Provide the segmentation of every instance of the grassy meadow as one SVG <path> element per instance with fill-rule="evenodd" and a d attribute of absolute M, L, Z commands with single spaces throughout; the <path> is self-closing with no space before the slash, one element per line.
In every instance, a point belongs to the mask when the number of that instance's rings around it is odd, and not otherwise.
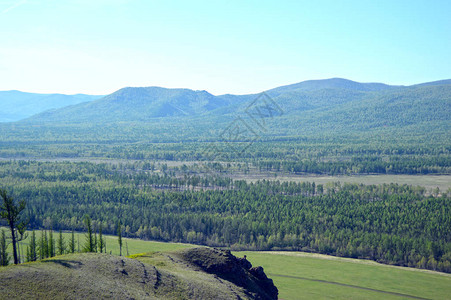
<path fill-rule="evenodd" d="M 255 265 L 262 265 L 267 275 L 274 280 L 275 285 L 279 288 L 279 298 L 284 299 L 323 299 L 327 298 L 342 299 L 399 299 L 414 298 L 437 299 L 451 299 L 451 275 L 437 272 L 392 266 L 385 265 L 370 261 L 344 258 L 316 254 L 293 252 L 237 252 L 236 255 L 241 256 L 245 255 Z"/>

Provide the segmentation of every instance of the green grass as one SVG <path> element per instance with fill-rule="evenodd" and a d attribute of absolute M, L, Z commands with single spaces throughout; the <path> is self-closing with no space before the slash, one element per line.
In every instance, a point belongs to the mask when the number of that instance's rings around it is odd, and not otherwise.
<path fill-rule="evenodd" d="M 451 276 L 448 274 L 389 266 L 361 260 L 343 259 L 322 255 L 289 252 L 285 253 L 249 252 L 235 252 L 239 256 L 247 255 L 248 260 L 255 266 L 260 265 L 264 267 L 265 271 L 279 289 L 279 296 L 283 299 L 298 299 L 302 298 L 309 299 L 317 298 L 354 299 L 401 299 L 407 297 L 389 293 L 394 293 L 430 299 L 451 299 Z"/>
<path fill-rule="evenodd" d="M 235 252 L 234 254 L 241 257 L 246 254 L 248 259 L 254 266 L 263 266 L 265 271 L 279 289 L 279 295 L 281 299 L 325 299 L 329 298 L 342 299 L 401 299 L 406 297 L 402 295 L 431 299 L 451 299 L 451 275 L 422 270 L 383 265 L 370 261 L 334 257 L 323 255 L 294 252 Z M 187 244 L 155 242 L 123 238 L 123 255 L 127 255 L 126 245 L 128 245 L 128 255 L 152 252 L 167 252 L 195 246 Z M 107 253 L 119 254 L 119 248 L 116 236 L 107 236 Z M 76 233 L 76 242 L 80 237 L 80 248 L 83 245 L 85 238 L 83 233 Z M 64 237 L 67 243 L 71 234 L 64 232 Z M 58 232 L 53 236 L 57 238 Z M 40 237 L 40 231 L 36 235 Z M 26 244 L 27 240 L 21 243 Z"/>

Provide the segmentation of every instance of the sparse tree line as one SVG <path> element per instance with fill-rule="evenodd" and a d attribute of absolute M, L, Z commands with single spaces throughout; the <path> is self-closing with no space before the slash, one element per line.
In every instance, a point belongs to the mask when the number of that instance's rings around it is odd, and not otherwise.
<path fill-rule="evenodd" d="M 0 195 L 1 199 L 0 206 L 0 217 L 7 221 L 9 229 L 9 236 L 6 229 L 0 228 L 0 266 L 6 266 L 10 264 L 10 252 L 7 245 L 12 244 L 13 263 L 16 264 L 41 260 L 59 255 L 74 253 L 86 252 L 107 253 L 107 247 L 106 240 L 103 235 L 102 224 L 97 231 L 93 228 L 91 219 L 87 214 L 84 218 L 85 230 L 85 242 L 80 246 L 80 240 L 75 238 L 75 233 L 73 229 L 68 241 L 65 240 L 61 228 L 56 239 L 53 230 L 40 230 L 40 236 L 38 237 L 35 230 L 32 230 L 26 246 L 26 255 L 23 254 L 25 246 L 19 242 L 27 238 L 26 228 L 28 224 L 21 219 L 21 213 L 25 208 L 25 201 L 16 201 L 8 194 L 6 190 L 0 189 Z M 122 255 L 122 225 L 118 221 L 117 226 L 118 241 L 120 248 L 120 255 Z"/>

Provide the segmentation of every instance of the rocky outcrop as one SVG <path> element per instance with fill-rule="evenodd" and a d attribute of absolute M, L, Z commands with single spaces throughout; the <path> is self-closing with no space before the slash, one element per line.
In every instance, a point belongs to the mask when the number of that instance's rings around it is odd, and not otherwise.
<path fill-rule="evenodd" d="M 230 251 L 203 247 L 188 249 L 180 252 L 180 257 L 187 262 L 195 266 L 208 273 L 214 274 L 223 279 L 231 282 L 245 289 L 250 296 L 255 299 L 277 299 L 278 295 L 278 290 L 271 279 L 266 276 L 262 267 L 252 267 L 252 264 L 245 258 L 239 258 L 233 255 Z"/>

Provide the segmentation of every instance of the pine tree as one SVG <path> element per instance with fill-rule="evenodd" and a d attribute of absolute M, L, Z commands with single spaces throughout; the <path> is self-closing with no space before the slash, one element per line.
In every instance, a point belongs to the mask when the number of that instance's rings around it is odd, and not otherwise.
<path fill-rule="evenodd" d="M 38 249 L 39 251 L 39 259 L 43 259 L 44 257 L 44 249 L 43 244 L 44 246 L 43 239 L 43 231 L 41 231 L 41 235 L 39 239 Z"/>
<path fill-rule="evenodd" d="M 47 233 L 45 230 L 41 230 L 41 236 L 39 242 L 39 256 L 41 260 L 47 258 L 48 256 L 48 246 Z"/>
<path fill-rule="evenodd" d="M 37 259 L 37 247 L 36 234 L 34 230 L 33 230 L 30 238 L 29 245 L 27 248 L 27 261 L 36 261 Z"/>
<path fill-rule="evenodd" d="M 49 232 L 48 253 L 49 257 L 54 257 L 55 255 L 55 241 L 53 237 L 53 230 L 50 230 Z"/>
<path fill-rule="evenodd" d="M 94 252 L 98 252 L 98 248 L 97 250 L 98 247 L 97 234 L 97 233 L 94 229 Z"/>
<path fill-rule="evenodd" d="M 0 241 L 0 266 L 7 266 L 9 263 L 9 255 L 7 251 L 6 233 L 4 229 L 1 230 Z"/>
<path fill-rule="evenodd" d="M 65 253 L 66 249 L 66 247 L 64 239 L 61 228 L 59 231 L 59 236 L 57 244 L 57 247 L 58 255 L 61 255 Z"/>
<path fill-rule="evenodd" d="M 69 247 L 68 251 L 71 253 L 75 253 L 75 237 L 74 230 L 72 230 L 71 235 L 71 240 L 70 238 L 69 243 L 68 247 Z"/>
<path fill-rule="evenodd" d="M 89 216 L 85 216 L 85 225 L 87 229 L 87 233 L 85 234 L 86 240 L 83 250 L 85 252 L 94 252 L 95 248 L 94 242 L 92 225 L 91 220 Z"/>
<path fill-rule="evenodd" d="M 117 228 L 118 241 L 120 249 L 120 256 L 122 256 L 122 232 L 121 223 L 122 222 L 118 221 Z"/>
<path fill-rule="evenodd" d="M 100 224 L 99 229 L 99 247 L 100 253 L 103 253 L 103 250 L 105 246 L 102 230 L 102 224 Z"/>

